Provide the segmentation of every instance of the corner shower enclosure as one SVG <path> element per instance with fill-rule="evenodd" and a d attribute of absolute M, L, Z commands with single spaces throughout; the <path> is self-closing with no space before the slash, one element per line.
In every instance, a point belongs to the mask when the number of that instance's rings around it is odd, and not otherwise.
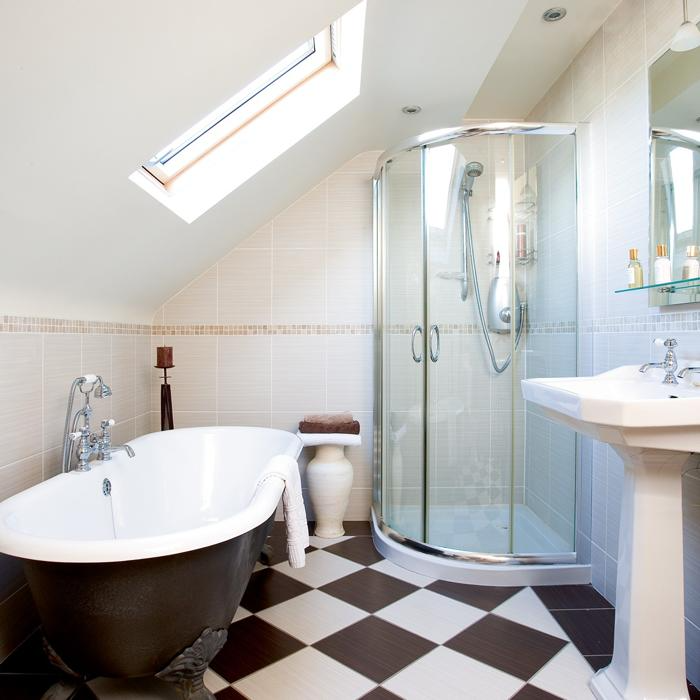
<path fill-rule="evenodd" d="M 431 572 L 429 559 L 473 569 L 510 568 L 510 564 L 567 565 L 575 564 L 576 435 L 551 421 L 537 408 L 525 404 L 520 391 L 521 378 L 576 375 L 577 340 L 576 128 L 568 125 L 488 124 L 429 132 L 382 155 L 374 180 L 375 218 L 375 323 L 377 384 L 373 521 L 376 541 L 408 567 Z"/>

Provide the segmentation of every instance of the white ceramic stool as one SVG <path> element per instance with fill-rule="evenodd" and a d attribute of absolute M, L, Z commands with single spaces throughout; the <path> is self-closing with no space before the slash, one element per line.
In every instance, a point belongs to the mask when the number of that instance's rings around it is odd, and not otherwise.
<path fill-rule="evenodd" d="M 309 496 L 316 520 L 315 536 L 326 538 L 340 537 L 344 534 L 343 519 L 348 503 L 353 480 L 353 466 L 345 456 L 344 451 L 345 446 L 357 446 L 361 444 L 360 435 L 335 433 L 303 433 L 296 433 L 305 446 L 316 446 L 315 456 L 309 463 L 306 470 L 306 480 L 309 492 Z"/>

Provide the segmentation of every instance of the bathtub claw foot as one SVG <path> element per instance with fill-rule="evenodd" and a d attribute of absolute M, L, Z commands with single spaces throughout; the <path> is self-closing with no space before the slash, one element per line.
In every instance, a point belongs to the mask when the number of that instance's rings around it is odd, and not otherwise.
<path fill-rule="evenodd" d="M 82 679 L 65 679 L 59 681 L 46 690 L 40 700 L 69 700 L 74 697 L 83 685 Z"/>
<path fill-rule="evenodd" d="M 228 633 L 226 629 L 213 630 L 207 627 L 193 644 L 185 649 L 164 669 L 155 675 L 158 679 L 175 684 L 184 700 L 214 700 L 214 696 L 204 685 L 203 676 L 210 662 L 222 648 L 226 641 Z"/>

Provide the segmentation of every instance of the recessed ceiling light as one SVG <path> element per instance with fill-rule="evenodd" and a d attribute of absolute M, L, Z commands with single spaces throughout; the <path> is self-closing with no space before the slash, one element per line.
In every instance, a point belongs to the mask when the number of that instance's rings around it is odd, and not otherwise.
<path fill-rule="evenodd" d="M 562 7 L 553 7 L 545 11 L 542 16 L 543 20 L 547 22 L 554 22 L 558 21 L 562 19 L 566 16 L 567 12 L 566 8 Z"/>
<path fill-rule="evenodd" d="M 402 108 L 402 112 L 409 115 L 413 115 L 418 113 L 420 112 L 422 108 L 420 106 L 416 105 L 407 105 Z"/>

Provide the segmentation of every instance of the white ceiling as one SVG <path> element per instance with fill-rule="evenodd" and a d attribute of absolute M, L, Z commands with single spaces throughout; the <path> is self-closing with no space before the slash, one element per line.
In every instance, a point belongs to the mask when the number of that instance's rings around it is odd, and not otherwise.
<path fill-rule="evenodd" d="M 0 313 L 147 322 L 161 302 L 358 151 L 387 148 L 410 135 L 460 122 L 518 20 L 527 0 L 501 0 L 495 17 L 492 4 L 477 0 L 368 0 L 362 92 L 356 100 L 193 223 L 186 224 L 126 179 L 135 167 L 287 53 L 354 5 L 356 0 L 274 0 L 247 2 L 224 0 L 123 0 L 119 4 L 96 0 L 3 2 L 0 35 L 0 132 L 3 136 L 0 194 Z M 419 103 L 424 110 L 413 118 L 401 114 L 401 105 Z M 603 5 L 603 0 L 576 0 L 576 5 Z M 548 61 L 566 67 L 553 54 Z"/>
<path fill-rule="evenodd" d="M 466 116 L 471 119 L 525 119 L 543 96 L 602 24 L 620 0 L 529 0 L 519 20 L 471 105 Z M 560 5 L 566 6 L 567 14 L 560 22 L 546 23 L 541 17 L 546 9 Z"/>

